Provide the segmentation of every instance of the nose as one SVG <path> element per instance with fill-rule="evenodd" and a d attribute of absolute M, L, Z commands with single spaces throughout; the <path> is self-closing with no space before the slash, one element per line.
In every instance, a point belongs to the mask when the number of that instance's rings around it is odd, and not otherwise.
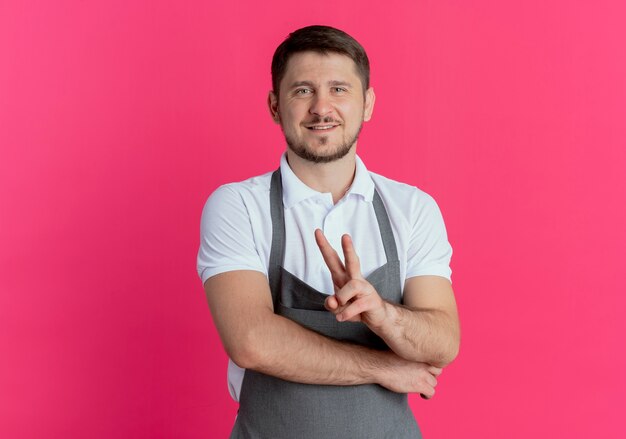
<path fill-rule="evenodd" d="M 311 105 L 309 111 L 312 115 L 313 114 L 320 116 L 324 116 L 330 114 L 332 111 L 332 103 L 331 99 L 329 95 L 319 92 L 315 94 L 315 95 L 311 102 Z"/>

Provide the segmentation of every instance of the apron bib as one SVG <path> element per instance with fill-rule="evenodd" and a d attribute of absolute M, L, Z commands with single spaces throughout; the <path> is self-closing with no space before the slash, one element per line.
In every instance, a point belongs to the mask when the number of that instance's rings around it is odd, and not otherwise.
<path fill-rule="evenodd" d="M 287 381 L 248 369 L 246 369 L 240 395 L 240 407 L 230 439 L 317 439 L 382 438 L 405 439 L 421 438 L 421 434 L 408 404 L 407 395 L 393 392 L 377 384 L 342 386 L 304 384 Z M 338 322 L 333 314 L 325 309 L 324 304 L 327 295 L 310 286 L 283 268 L 285 237 L 284 210 L 280 169 L 272 174 L 270 193 L 271 213 L 273 234 L 268 275 L 275 312 L 311 330 L 334 339 L 358 344 L 380 350 L 389 349 L 382 339 L 361 322 Z M 366 277 L 383 299 L 400 304 L 402 291 L 396 245 L 387 213 L 381 198 L 375 189 L 373 204 L 385 251 L 387 262 Z"/>

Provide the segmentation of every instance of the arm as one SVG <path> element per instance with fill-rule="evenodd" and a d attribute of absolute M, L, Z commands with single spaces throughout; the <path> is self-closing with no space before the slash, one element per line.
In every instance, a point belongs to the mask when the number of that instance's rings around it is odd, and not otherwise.
<path fill-rule="evenodd" d="M 330 270 L 336 290 L 335 294 L 326 300 L 326 308 L 335 314 L 339 321 L 362 321 L 384 340 L 395 353 L 408 360 L 427 363 L 443 368 L 456 357 L 459 348 L 460 334 L 457 311 L 451 284 L 447 279 L 437 276 L 415 276 L 406 281 L 404 296 L 404 306 L 394 304 L 384 301 L 373 287 L 361 276 L 359 259 L 348 234 L 342 237 L 342 244 L 345 260 L 345 267 L 320 230 L 316 230 L 316 239 L 325 260 Z"/>
<path fill-rule="evenodd" d="M 255 370 L 290 381 L 313 384 L 346 385 L 376 383 L 396 392 L 414 392 L 432 396 L 436 382 L 435 378 L 442 370 L 430 365 L 408 361 L 390 352 L 383 352 L 333 340 L 318 334 L 274 313 L 267 279 L 262 273 L 249 270 L 240 270 L 223 273 L 212 277 L 205 282 L 205 288 L 212 315 L 223 344 L 230 358 L 241 367 Z"/>
<path fill-rule="evenodd" d="M 232 184 L 218 188 L 209 198 L 203 210 L 201 225 L 201 241 L 198 256 L 198 272 L 203 280 L 213 319 L 228 355 L 239 366 L 291 381 L 317 384 L 346 385 L 364 383 L 377 383 L 395 392 L 419 392 L 431 397 L 440 370 L 429 365 L 410 362 L 390 352 L 380 352 L 326 338 L 274 313 L 267 277 L 264 272 L 265 264 L 259 257 L 253 224 L 241 193 Z M 271 230 L 258 229 L 255 233 L 271 233 Z"/>
<path fill-rule="evenodd" d="M 377 331 L 378 335 L 385 340 L 392 350 L 402 357 L 414 361 L 426 362 L 439 367 L 443 367 L 452 362 L 458 353 L 460 341 L 460 328 L 456 304 L 451 284 L 446 278 L 435 276 L 417 276 L 406 280 L 404 295 L 404 306 L 383 302 L 385 317 Z"/>

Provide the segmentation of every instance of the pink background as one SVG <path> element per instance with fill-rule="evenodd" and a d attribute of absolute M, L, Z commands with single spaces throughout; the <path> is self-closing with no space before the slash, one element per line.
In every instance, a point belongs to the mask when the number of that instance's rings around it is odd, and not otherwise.
<path fill-rule="evenodd" d="M 406 1 L 319 3 L 289 1 L 258 2 L 68 1 L 2 1 L 0 13 L 0 438 L 180 438 L 227 437 L 237 409 L 226 389 L 226 361 L 195 269 L 200 213 L 205 199 L 218 185 L 276 169 L 284 143 L 265 106 L 272 51 L 289 32 L 304 25 L 322 23 L 340 27 L 359 39 L 369 53 L 377 102 L 373 120 L 365 126 L 358 148 L 369 169 L 418 186 L 434 196 L 442 209 L 453 248 L 453 280 L 461 315 L 463 335 L 460 357 L 443 374 L 434 400 L 410 399 L 426 438 L 624 437 L 625 374 L 626 164 L 626 10 L 623 1 Z"/>

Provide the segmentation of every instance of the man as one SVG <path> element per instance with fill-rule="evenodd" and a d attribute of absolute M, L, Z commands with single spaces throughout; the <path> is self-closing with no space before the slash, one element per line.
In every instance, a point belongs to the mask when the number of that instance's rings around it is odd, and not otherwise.
<path fill-rule="evenodd" d="M 369 61 L 361 45 L 343 31 L 324 26 L 311 26 L 295 31 L 277 48 L 272 63 L 273 88 L 267 100 L 272 117 L 281 126 L 288 146 L 277 171 L 218 188 L 209 198 L 203 212 L 198 267 L 205 288 L 212 316 L 230 360 L 228 374 L 231 395 L 241 404 L 231 438 L 413 438 L 421 436 L 407 402 L 407 392 L 420 393 L 425 398 L 432 398 L 440 370 L 455 358 L 459 344 L 459 326 L 449 267 L 451 250 L 439 209 L 432 198 L 418 189 L 369 172 L 356 154 L 357 139 L 363 123 L 371 118 L 376 96 L 369 84 Z"/>

